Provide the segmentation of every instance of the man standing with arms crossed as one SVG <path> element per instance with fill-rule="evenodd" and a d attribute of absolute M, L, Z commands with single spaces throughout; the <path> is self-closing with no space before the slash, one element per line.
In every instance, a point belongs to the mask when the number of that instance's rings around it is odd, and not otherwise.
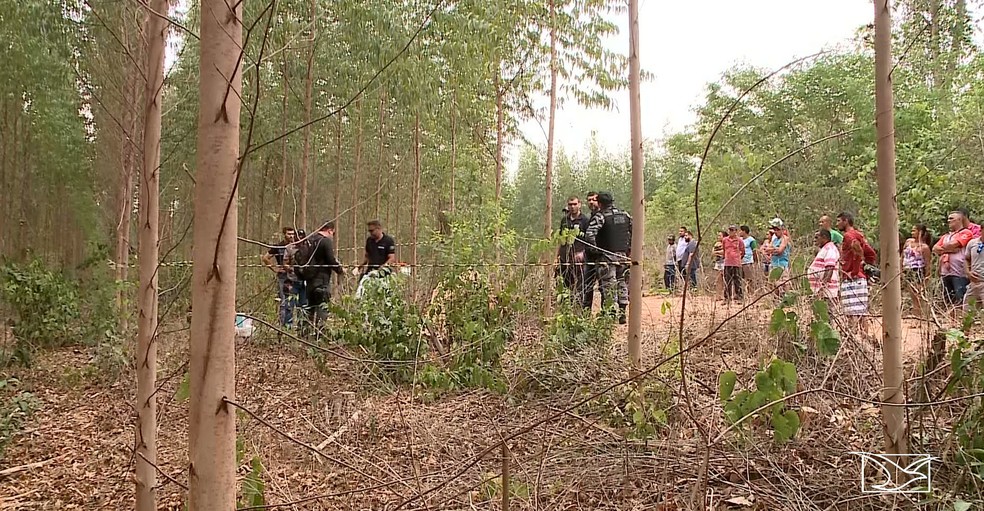
<path fill-rule="evenodd" d="M 589 218 L 581 212 L 581 205 L 578 196 L 573 196 L 567 199 L 566 213 L 561 221 L 560 234 L 565 235 L 576 234 L 575 238 L 568 244 L 561 245 L 558 250 L 559 269 L 566 289 L 570 292 L 577 303 L 582 303 L 582 288 L 585 277 L 585 251 L 584 236 L 588 226 Z"/>

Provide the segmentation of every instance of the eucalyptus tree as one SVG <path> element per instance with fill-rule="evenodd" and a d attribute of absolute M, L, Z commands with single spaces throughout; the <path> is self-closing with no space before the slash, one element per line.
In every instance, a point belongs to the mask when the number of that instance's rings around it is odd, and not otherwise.
<path fill-rule="evenodd" d="M 139 254 L 138 335 L 136 359 L 137 385 L 136 407 L 137 412 L 136 445 L 138 458 L 136 462 L 136 508 L 141 511 L 157 510 L 156 493 L 157 427 L 156 385 L 158 314 L 159 210 L 159 179 L 162 106 L 161 99 L 164 77 L 164 56 L 168 23 L 156 14 L 168 14 L 168 0 L 152 0 L 148 5 L 147 19 L 145 23 L 146 45 L 146 80 L 144 92 L 143 161 L 141 172 L 139 207 Z"/>
<path fill-rule="evenodd" d="M 231 6 L 223 0 L 201 0 L 200 84 L 194 204 L 192 306 L 190 363 L 189 446 L 189 510 L 231 509 L 235 507 L 236 483 L 235 431 L 237 414 L 227 400 L 235 400 L 235 347 L 233 342 L 235 318 L 237 218 L 236 184 L 239 158 L 242 80 L 241 49 L 243 45 L 242 3 Z"/>
<path fill-rule="evenodd" d="M 899 253 L 898 224 L 898 206 L 896 196 L 894 113 L 891 71 L 893 63 L 891 47 L 891 9 L 889 0 L 874 0 L 875 40 L 875 91 L 877 136 L 877 172 L 881 254 L 888 255 L 881 260 L 882 274 L 889 277 L 882 287 L 883 370 L 882 413 L 884 421 L 885 445 L 887 454 L 908 454 L 908 428 L 904 409 L 901 405 L 905 403 L 905 382 L 902 357 L 901 286 L 900 279 L 895 277 L 901 275 L 900 259 L 894 255 Z"/>

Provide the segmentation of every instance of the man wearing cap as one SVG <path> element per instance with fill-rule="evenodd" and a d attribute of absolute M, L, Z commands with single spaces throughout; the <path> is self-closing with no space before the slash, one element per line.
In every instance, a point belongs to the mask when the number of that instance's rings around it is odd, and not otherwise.
<path fill-rule="evenodd" d="M 672 293 L 675 287 L 677 270 L 677 265 L 676 250 L 677 246 L 676 239 L 671 235 L 667 237 L 667 246 L 665 250 L 664 273 L 664 286 Z"/>
<path fill-rule="evenodd" d="M 600 192 L 597 197 L 599 211 L 592 217 L 586 230 L 585 239 L 588 249 L 588 254 L 592 255 L 592 262 L 596 262 L 598 278 L 601 289 L 603 310 L 614 297 L 619 309 L 618 318 L 620 324 L 625 324 L 626 320 L 625 312 L 628 305 L 628 291 L 626 279 L 629 249 L 631 244 L 631 216 L 613 206 L 614 200 L 609 192 Z"/>

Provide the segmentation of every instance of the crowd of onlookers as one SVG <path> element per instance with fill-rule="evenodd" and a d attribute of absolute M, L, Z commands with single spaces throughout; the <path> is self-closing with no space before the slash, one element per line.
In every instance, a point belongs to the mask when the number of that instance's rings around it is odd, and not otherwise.
<path fill-rule="evenodd" d="M 707 272 L 702 262 L 696 237 L 687 227 L 680 227 L 677 236 L 666 237 L 663 282 L 667 290 L 680 291 L 685 285 L 696 289 L 700 280 L 721 302 L 743 301 L 750 291 L 774 291 L 780 293 L 801 277 L 806 277 L 813 296 L 826 301 L 842 315 L 857 322 L 868 315 L 869 285 L 874 279 L 883 279 L 877 266 L 879 255 L 855 224 L 852 214 L 844 212 L 834 218 L 825 215 L 820 218 L 809 249 L 805 249 L 807 265 L 796 276 L 790 273 L 794 244 L 788 228 L 780 218 L 772 219 L 762 240 L 755 239 L 748 225 L 732 225 L 716 234 L 710 253 L 711 272 Z M 947 217 L 948 231 L 934 241 L 931 231 L 922 223 L 912 227 L 910 236 L 899 242 L 903 285 L 911 297 L 913 313 L 921 317 L 929 311 L 928 285 L 935 276 L 940 277 L 941 303 L 953 316 L 979 302 L 984 302 L 984 250 L 980 226 L 972 222 L 966 210 L 954 210 Z"/>

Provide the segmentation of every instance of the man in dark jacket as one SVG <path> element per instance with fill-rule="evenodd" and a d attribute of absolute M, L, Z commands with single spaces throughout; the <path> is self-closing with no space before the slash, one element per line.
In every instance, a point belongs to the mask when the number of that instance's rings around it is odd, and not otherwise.
<path fill-rule="evenodd" d="M 581 205 L 578 196 L 571 196 L 567 201 L 566 213 L 561 222 L 560 231 L 561 235 L 575 235 L 574 239 L 569 243 L 562 244 L 558 250 L 559 269 L 565 286 L 574 296 L 576 302 L 580 304 L 585 270 L 585 250 L 586 246 L 583 242 L 584 236 L 588 226 L 589 218 L 581 212 Z"/>
<path fill-rule="evenodd" d="M 309 314 L 313 316 L 312 321 L 316 325 L 327 317 L 327 306 L 331 298 L 331 277 L 333 272 L 343 276 L 342 266 L 335 257 L 335 247 L 334 243 L 335 227 L 334 221 L 327 221 L 309 240 L 313 248 L 310 255 L 308 265 L 313 266 L 307 279 L 307 294 Z"/>

